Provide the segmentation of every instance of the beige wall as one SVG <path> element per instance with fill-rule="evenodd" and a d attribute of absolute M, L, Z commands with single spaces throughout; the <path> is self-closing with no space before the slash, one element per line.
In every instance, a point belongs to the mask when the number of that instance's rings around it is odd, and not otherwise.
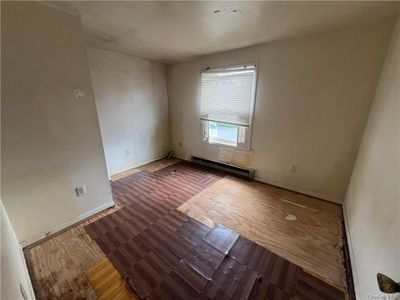
<path fill-rule="evenodd" d="M 353 272 L 358 299 L 389 299 L 379 292 L 376 280 L 376 273 L 381 272 L 391 277 L 396 281 L 400 282 L 400 17 L 394 33 L 369 117 L 344 203 L 352 261 Z M 400 295 L 396 295 L 399 300 Z"/>
<path fill-rule="evenodd" d="M 26 243 L 43 237 L 46 231 L 58 229 L 113 204 L 110 186 L 108 181 L 86 52 L 79 18 L 34 2 L 2 2 L 2 127 L 2 199 L 19 242 Z M 82 197 L 75 196 L 74 187 L 86 185 L 87 194 Z M 74 89 L 80 89 L 85 95 L 77 100 L 73 95 Z"/>
<path fill-rule="evenodd" d="M 117 173 L 159 158 L 165 156 L 169 150 L 169 135 L 168 106 L 166 80 L 166 66 L 163 64 L 95 48 L 88 48 L 89 63 L 95 96 L 105 154 L 108 170 L 110 175 Z"/>
<path fill-rule="evenodd" d="M 0 203 L 1 223 L 1 299 L 6 300 L 23 300 L 20 284 L 28 299 L 33 299 L 34 297 L 33 292 L 21 246 L 19 245 L 13 229 L 9 220 L 7 213 L 4 208 L 2 203 Z"/>
<path fill-rule="evenodd" d="M 363 129 L 378 80 L 393 25 L 393 20 L 387 20 L 366 26 L 344 29 L 222 53 L 201 57 L 197 59 L 168 66 L 168 91 L 172 147 L 177 156 L 188 160 L 192 154 L 252 167 L 256 169 L 256 176 L 258 180 L 337 202 L 342 202 L 351 172 Z M 217 66 L 251 62 L 258 62 L 258 81 L 252 141 L 252 152 L 240 152 L 201 142 L 201 129 L 199 117 L 199 89 L 200 73 L 203 68 Z M 291 172 L 292 166 L 296 166 L 297 172 Z"/>

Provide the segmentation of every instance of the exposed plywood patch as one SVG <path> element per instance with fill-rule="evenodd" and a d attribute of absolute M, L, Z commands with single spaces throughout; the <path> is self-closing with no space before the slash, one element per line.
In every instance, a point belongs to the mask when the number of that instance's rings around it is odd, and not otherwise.
<path fill-rule="evenodd" d="M 209 194 L 210 200 L 208 207 L 201 205 L 188 205 L 184 212 L 212 228 L 219 219 L 221 224 L 236 224 L 237 228 L 245 230 L 249 238 L 259 244 L 264 239 L 271 244 L 275 241 L 276 247 L 272 250 L 282 256 L 293 243 L 294 251 L 304 260 L 319 266 L 312 271 L 306 267 L 307 272 L 325 281 L 329 281 L 326 277 L 332 270 L 332 264 L 342 265 L 337 259 L 337 253 L 341 253 L 341 242 L 335 247 L 329 242 L 337 232 L 337 226 L 340 226 L 340 207 L 302 195 L 255 182 L 242 181 L 232 177 L 226 177 L 212 185 L 197 196 L 208 197 L 206 192 L 216 190 Z M 104 253 L 82 228 L 86 225 L 110 213 L 115 209 L 100 214 L 95 217 L 26 250 L 26 255 L 33 283 L 37 297 L 41 299 L 75 298 L 98 299 L 98 294 L 89 282 L 85 274 L 88 269 L 100 263 L 104 258 Z M 131 179 L 113 183 L 113 193 L 117 204 L 123 208 L 124 202 L 120 198 L 124 193 L 123 184 L 133 185 L 140 187 L 144 182 L 136 179 L 143 177 L 153 176 L 152 171 L 157 169 L 165 162 L 161 160 L 144 167 L 148 173 L 133 175 Z M 177 187 L 180 190 L 192 184 L 208 184 L 209 179 L 205 180 L 191 180 L 185 183 L 186 175 Z M 327 256 L 332 255 L 331 259 L 321 263 L 321 253 L 330 247 L 334 247 L 328 251 Z M 225 195 L 225 202 L 221 204 L 218 200 L 218 193 L 232 190 Z M 178 167 L 173 167 L 169 175 L 174 183 Z M 284 220 L 288 213 L 297 216 L 296 222 Z M 150 204 L 155 200 L 154 193 L 146 198 Z M 303 244 L 298 245 L 292 240 L 301 240 Z M 165 194 L 165 189 L 160 189 L 160 195 Z M 218 183 L 227 180 L 221 187 Z M 249 206 L 253 205 L 254 209 L 248 210 Z M 159 209 L 161 205 L 151 206 Z M 313 247 L 317 247 L 319 251 L 314 251 Z M 204 175 L 211 173 L 204 170 Z M 314 252 L 316 258 L 309 254 Z M 249 214 L 246 219 L 246 208 Z M 176 195 L 170 199 L 176 200 Z M 190 202 L 197 197 L 191 197 Z M 280 226 L 281 232 L 276 229 Z M 262 223 L 260 217 L 265 219 Z M 229 227 L 235 230 L 233 226 Z"/>
<path fill-rule="evenodd" d="M 248 181 L 226 176 L 209 188 L 193 197 L 178 209 L 208 226 L 212 223 L 221 223 L 270 250 L 293 262 L 321 278 L 330 284 L 346 291 L 346 277 L 343 263 L 341 222 L 342 218 L 341 207 L 337 205 L 261 183 Z"/>
<path fill-rule="evenodd" d="M 86 233 L 83 227 L 90 223 L 107 215 L 116 210 L 114 209 L 109 209 L 81 223 L 49 239 L 25 249 L 26 258 L 36 297 L 39 299 L 97 299 L 95 292 L 87 280 L 84 272 L 89 268 L 99 262 L 104 257 L 104 253 L 90 237 Z"/>
<path fill-rule="evenodd" d="M 86 231 L 98 244 L 115 267 L 141 299 L 292 299 L 321 299 L 344 299 L 346 292 L 331 286 L 315 277 L 309 276 L 298 266 L 274 253 L 241 236 L 235 231 L 220 224 L 210 228 L 174 209 L 195 195 L 218 182 L 222 174 L 212 174 L 212 170 L 208 170 L 186 162 L 182 162 L 155 172 L 141 172 L 113 183 L 113 191 L 119 195 L 119 202 L 125 205 L 118 211 L 87 226 Z M 247 226 L 258 225 L 254 223 Z"/>
<path fill-rule="evenodd" d="M 39 299 L 97 299 L 96 293 L 89 282 L 84 272 L 90 268 L 101 262 L 105 255 L 95 242 L 87 234 L 83 227 L 119 209 L 124 204 L 119 202 L 115 191 L 113 191 L 114 197 L 117 203 L 115 208 L 108 209 L 92 217 L 50 237 L 34 244 L 24 249 L 28 267 L 36 297 Z M 136 169 L 132 169 L 132 173 L 136 173 L 144 170 L 151 172 L 165 167 L 180 161 L 177 159 L 161 160 L 146 165 Z"/>

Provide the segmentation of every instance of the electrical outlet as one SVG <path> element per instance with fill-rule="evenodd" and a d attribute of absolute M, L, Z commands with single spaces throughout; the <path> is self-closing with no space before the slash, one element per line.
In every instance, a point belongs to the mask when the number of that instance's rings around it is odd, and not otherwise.
<path fill-rule="evenodd" d="M 86 194 L 86 186 L 84 185 L 80 187 L 77 187 L 75 188 L 75 192 L 78 197 L 82 196 Z"/>
<path fill-rule="evenodd" d="M 298 172 L 297 171 L 297 170 L 296 166 L 292 166 L 291 168 L 291 172 L 294 173 Z"/>

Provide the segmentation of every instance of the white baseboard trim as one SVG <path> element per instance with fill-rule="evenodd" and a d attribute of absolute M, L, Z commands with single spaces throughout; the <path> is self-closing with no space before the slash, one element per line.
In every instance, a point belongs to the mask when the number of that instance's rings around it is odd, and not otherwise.
<path fill-rule="evenodd" d="M 341 202 L 330 199 L 328 199 L 323 195 L 316 193 L 311 192 L 307 190 L 304 190 L 300 188 L 289 185 L 279 182 L 268 180 L 262 177 L 257 176 L 257 172 L 256 170 L 256 175 L 253 180 L 263 183 L 282 188 L 292 191 L 296 192 L 309 196 L 324 200 L 334 204 L 339 204 L 339 205 L 343 204 Z M 173 156 L 175 157 L 183 160 L 190 161 L 190 158 L 182 157 L 175 155 Z"/>
<path fill-rule="evenodd" d="M 355 258 L 353 249 L 351 235 L 349 229 L 349 223 L 346 210 L 345 203 L 345 201 L 342 205 L 342 209 L 344 220 L 344 225 L 346 233 L 348 249 L 350 258 L 351 268 L 356 299 L 361 299 L 360 295 L 359 286 L 358 276 L 357 275 Z"/>
<path fill-rule="evenodd" d="M 330 199 L 329 199 L 324 195 L 317 193 L 311 192 L 308 190 L 303 189 L 298 187 L 286 184 L 285 183 L 272 181 L 256 175 L 254 179 L 259 182 L 267 184 L 285 189 L 295 192 L 300 193 L 305 195 L 323 200 L 334 204 L 339 204 L 339 205 L 343 204 L 341 202 Z"/>
<path fill-rule="evenodd" d="M 187 158 L 177 155 L 174 154 L 173 157 L 179 159 L 186 161 L 190 161 L 190 157 L 188 158 Z"/>
<path fill-rule="evenodd" d="M 151 163 L 164 158 L 170 153 L 170 151 L 160 156 L 158 156 L 150 160 L 146 161 L 140 162 L 129 167 L 121 170 L 119 170 L 110 174 L 110 178 L 112 178 L 114 176 L 116 176 L 126 172 L 132 169 L 143 166 L 147 164 Z"/>
<path fill-rule="evenodd" d="M 19 254 L 21 258 L 23 266 L 24 272 L 24 274 L 26 278 L 26 282 L 28 286 L 28 296 L 27 294 L 28 299 L 36 300 L 36 299 L 32 283 L 31 278 L 29 273 L 25 256 L 23 251 L 23 247 L 19 244 Z"/>
<path fill-rule="evenodd" d="M 58 226 L 52 228 L 43 232 L 28 238 L 18 244 L 23 248 L 24 248 L 45 238 L 50 235 L 58 232 L 68 227 L 89 217 L 97 213 L 102 211 L 115 205 L 116 204 L 112 201 L 111 201 L 96 208 L 82 214 Z"/>

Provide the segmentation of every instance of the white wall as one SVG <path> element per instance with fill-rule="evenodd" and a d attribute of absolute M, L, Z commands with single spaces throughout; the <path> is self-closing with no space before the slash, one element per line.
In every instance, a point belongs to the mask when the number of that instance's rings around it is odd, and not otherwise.
<path fill-rule="evenodd" d="M 393 19 L 359 27 L 348 28 L 211 55 L 201 57 L 197 59 L 168 66 L 168 89 L 172 148 L 179 157 L 188 159 L 192 154 L 252 167 L 256 169 L 256 176 L 259 180 L 336 202 L 342 202 L 369 109 L 379 77 L 393 25 Z M 244 63 L 258 62 L 258 82 L 255 109 L 252 145 L 253 152 L 239 152 L 201 142 L 201 127 L 199 117 L 199 86 L 201 70 L 207 67 Z M 291 172 L 292 166 L 296 166 L 297 173 Z"/>
<path fill-rule="evenodd" d="M 4 208 L 2 203 L 0 204 L 1 222 L 1 300 L 12 300 L 23 299 L 20 286 L 21 285 L 24 292 L 29 299 L 33 299 L 34 296 L 25 261 L 22 250 L 18 242 L 8 217 L 7 213 Z"/>
<path fill-rule="evenodd" d="M 344 208 L 352 258 L 352 265 L 356 291 L 358 299 L 387 299 L 379 291 L 376 279 L 376 273 L 381 272 L 389 276 L 398 282 L 400 281 L 400 18 L 398 18 L 396 27 L 389 50 L 369 117 L 344 203 Z M 400 299 L 399 293 L 396 298 Z"/>
<path fill-rule="evenodd" d="M 108 180 L 97 115 L 93 94 L 86 50 L 83 40 L 80 19 L 65 12 L 44 6 L 36 2 L 2 2 L 2 133 L 2 199 L 19 242 L 27 243 L 43 237 L 46 231 L 58 229 L 113 204 L 110 185 Z M 73 187 L 86 185 L 87 193 L 84 197 L 76 197 Z M 84 91 L 84 96 L 76 100 L 73 95 L 74 88 Z"/>
<path fill-rule="evenodd" d="M 105 154 L 109 176 L 164 156 L 169 152 L 169 129 L 166 78 L 166 66 L 163 64 L 95 48 L 88 48 L 89 64 L 91 73 Z"/>

